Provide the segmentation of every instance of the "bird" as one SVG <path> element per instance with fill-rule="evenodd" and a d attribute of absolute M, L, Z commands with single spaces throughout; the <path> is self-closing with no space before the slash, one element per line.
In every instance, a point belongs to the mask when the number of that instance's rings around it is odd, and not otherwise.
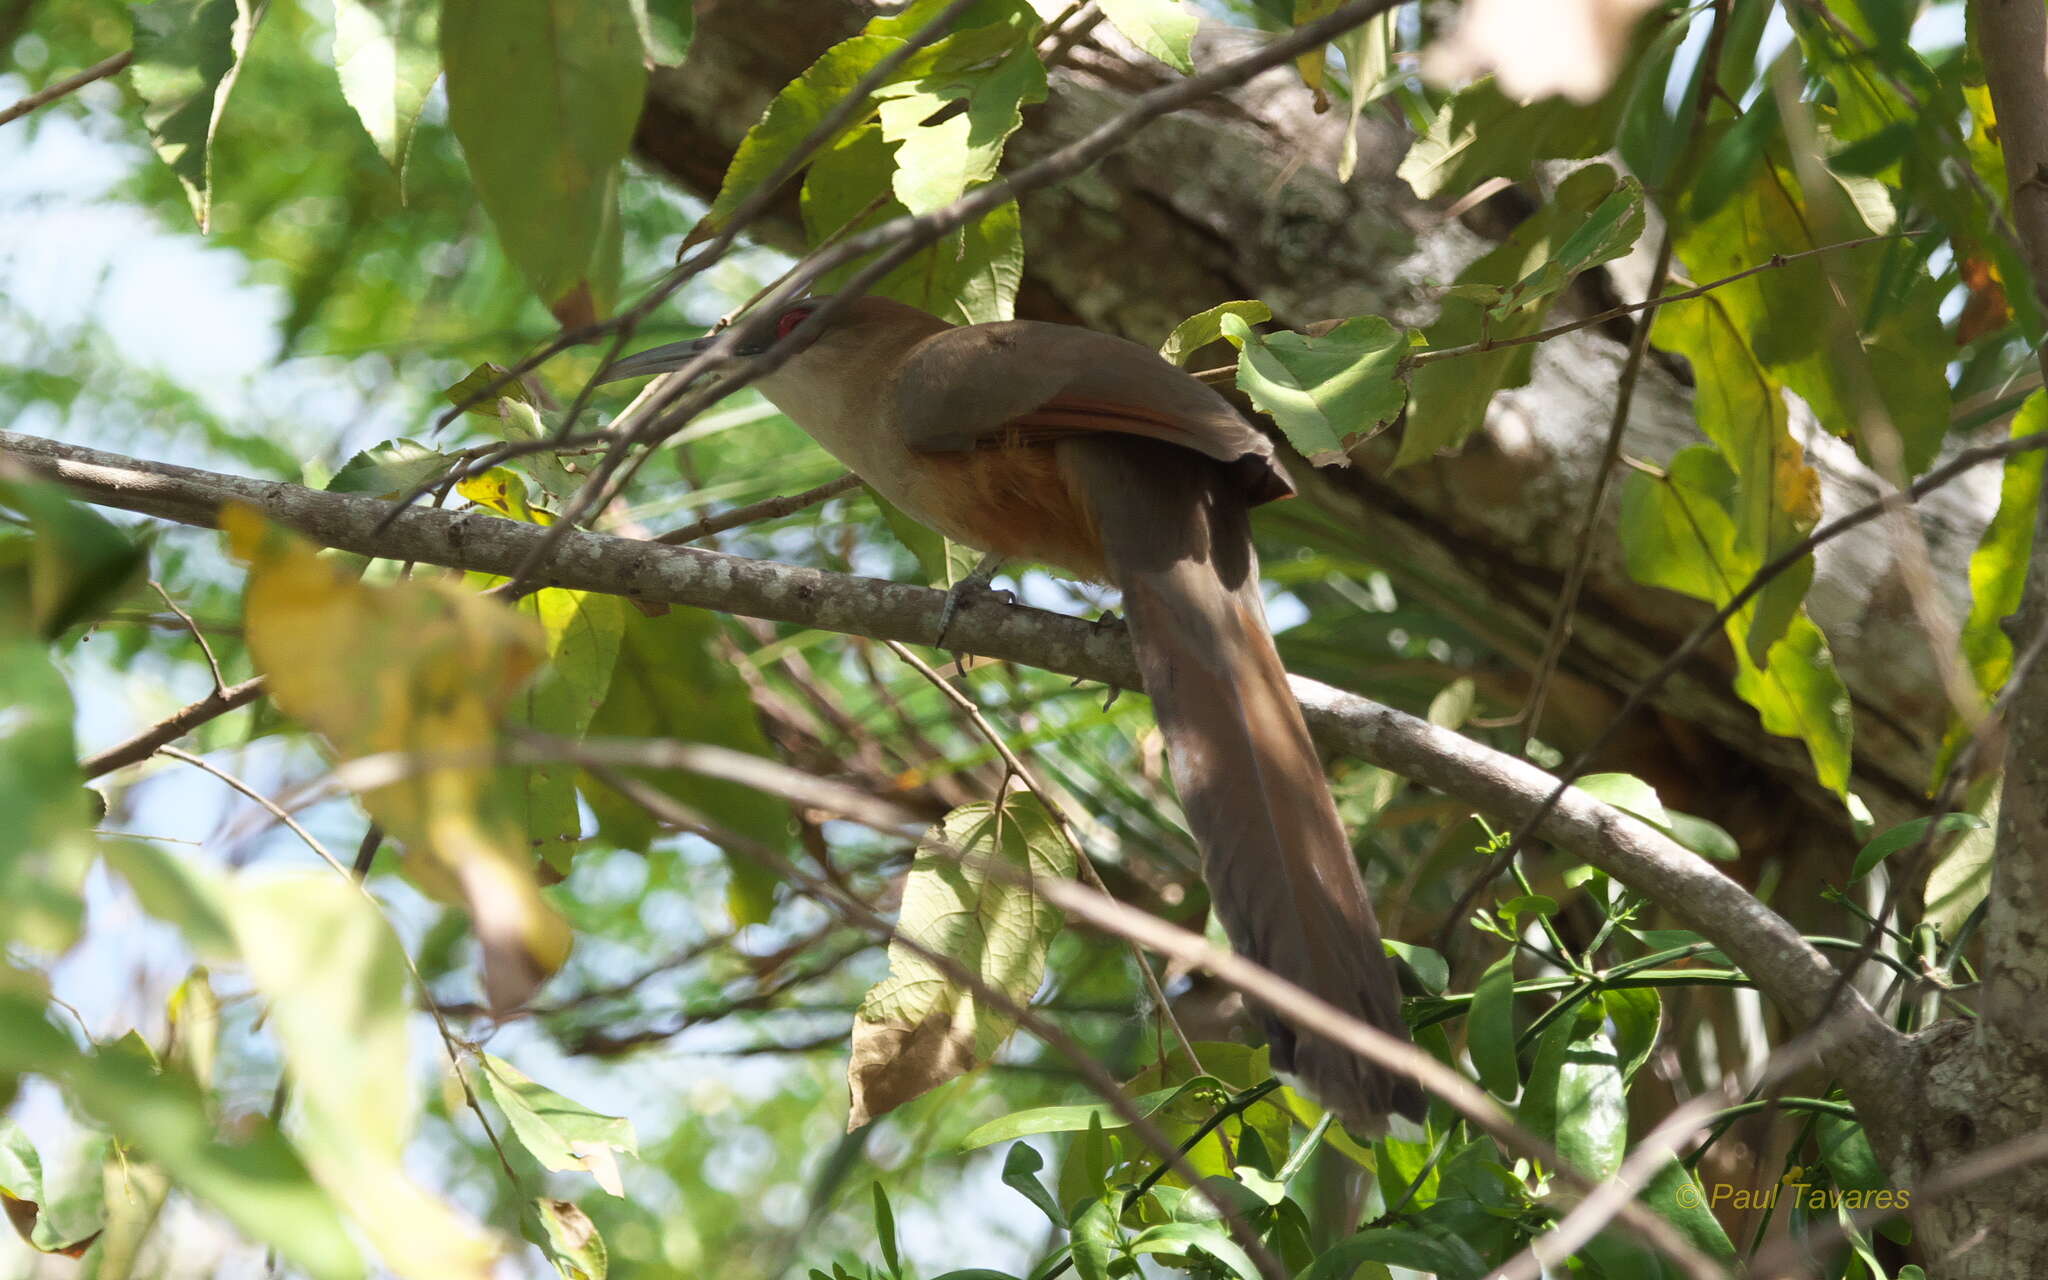
<path fill-rule="evenodd" d="M 827 314 L 818 295 L 784 305 L 771 330 L 733 352 L 742 361 L 779 346 L 785 359 L 751 384 L 884 499 L 945 536 L 1004 561 L 1037 561 L 1119 589 L 1145 693 L 1151 698 L 1215 911 L 1235 951 L 1383 1031 L 1406 1041 L 1397 977 L 1320 761 L 1266 623 L 1249 520 L 1251 508 L 1295 493 L 1271 441 L 1214 390 L 1143 345 L 1082 327 L 1024 320 L 957 325 L 885 296 L 843 298 Z M 1271 1047 L 1270 1062 L 1356 1132 L 1383 1133 L 1391 1115 L 1421 1120 L 1424 1096 L 1414 1082 L 1254 1003 Z M 614 362 L 603 381 L 680 370 L 717 339 L 705 338 L 653 347 Z"/>

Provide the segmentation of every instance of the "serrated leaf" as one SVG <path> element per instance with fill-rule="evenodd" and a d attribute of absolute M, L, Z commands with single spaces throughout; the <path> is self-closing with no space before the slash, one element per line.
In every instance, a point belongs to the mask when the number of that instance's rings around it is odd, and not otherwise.
<path fill-rule="evenodd" d="M 505 1114 L 513 1137 L 544 1168 L 558 1172 L 588 1172 L 609 1195 L 624 1196 L 614 1153 L 634 1154 L 637 1150 L 631 1121 L 598 1112 L 538 1083 L 501 1058 L 487 1053 L 481 1055 L 481 1068 L 474 1076 L 480 1091 Z"/>
<path fill-rule="evenodd" d="M 454 457 L 407 438 L 401 438 L 381 443 L 356 453 L 338 470 L 326 486 L 327 491 L 395 498 L 444 473 L 454 464 Z"/>
<path fill-rule="evenodd" d="M 344 96 L 392 170 L 402 171 L 417 120 L 440 70 L 438 51 L 438 6 L 423 0 L 334 0 L 334 60 Z"/>
<path fill-rule="evenodd" d="M 991 67 L 964 75 L 941 61 L 929 75 L 890 86 L 877 94 L 879 127 L 884 141 L 896 145 L 891 186 L 899 203 L 914 215 L 934 212 L 995 177 L 1006 139 L 1022 125 L 1021 106 L 1044 101 L 1047 75 L 1034 50 L 1025 41 Z M 939 116 L 945 107 L 957 101 L 965 109 Z"/>
<path fill-rule="evenodd" d="M 1018 207 L 1010 202 L 938 240 L 886 274 L 868 291 L 913 305 L 956 323 L 977 323 L 1010 318 L 1022 273 L 1023 247 Z M 895 166 L 879 126 L 870 125 L 851 132 L 827 150 L 811 166 L 802 189 L 801 210 L 808 237 L 815 245 L 830 236 L 867 230 L 907 213 L 892 189 Z M 864 257 L 821 276 L 817 289 L 828 292 L 841 286 L 867 264 Z"/>
<path fill-rule="evenodd" d="M 507 703 L 535 670 L 546 650 L 535 623 L 506 606 L 444 581 L 407 580 L 384 586 L 363 585 L 338 564 L 242 505 L 230 504 L 220 518 L 235 554 L 251 567 L 244 605 L 249 649 L 277 707 L 319 732 L 345 760 L 396 751 L 421 757 L 405 777 L 363 792 L 363 806 L 406 849 L 408 873 L 429 893 L 468 908 L 483 948 L 485 991 L 498 1008 L 517 1007 L 565 959 L 570 943 L 569 927 L 540 893 L 510 776 L 489 763 Z"/>
<path fill-rule="evenodd" d="M 627 0 L 443 0 L 439 46 L 446 71 L 449 123 L 462 145 L 479 195 L 509 256 L 564 327 L 592 323 L 612 310 L 619 285 L 621 246 L 617 193 L 622 165 L 643 106 L 647 74 L 637 25 Z"/>
<path fill-rule="evenodd" d="M 1043 977 L 1047 948 L 1062 924 L 1059 912 L 1031 889 L 1031 879 L 1072 877 L 1075 860 L 1054 819 L 1031 795 L 1021 793 L 999 806 L 975 803 L 955 810 L 921 843 L 905 883 L 898 933 L 952 960 L 1019 1005 L 1033 998 Z M 850 1129 L 986 1062 L 1013 1030 L 1014 1021 L 899 940 L 889 947 L 890 975 L 867 992 L 856 1014 L 848 1072 L 851 1097 Z M 980 864 L 985 859 L 1025 878 L 1020 882 Z"/>
<path fill-rule="evenodd" d="M 1190 317 L 1178 324 L 1160 348 L 1160 355 L 1176 366 L 1184 367 L 1191 356 L 1200 349 L 1222 339 L 1222 318 L 1227 315 L 1235 316 L 1250 324 L 1264 323 L 1272 318 L 1271 309 L 1264 302 L 1256 300 L 1241 300 L 1222 303 Z"/>
<path fill-rule="evenodd" d="M 1395 421 L 1406 401 L 1407 389 L 1400 376 L 1409 333 L 1376 316 L 1355 316 L 1319 338 L 1291 332 L 1263 336 L 1254 332 L 1241 315 L 1226 313 L 1219 320 L 1223 334 L 1240 351 L 1237 384 L 1260 410 L 1271 416 L 1292 444 L 1314 465 L 1347 464 L 1349 448 L 1367 435 Z"/>
<path fill-rule="evenodd" d="M 1110 23 L 1123 35 L 1147 54 L 1185 74 L 1192 74 L 1195 68 L 1190 55 L 1191 42 L 1199 25 L 1199 16 L 1180 0 L 1101 0 L 1101 10 Z"/>
<path fill-rule="evenodd" d="M 1439 350 L 1524 337 L 1539 330 L 1561 284 L 1548 269 L 1576 239 L 1575 256 L 1601 248 L 1602 229 L 1615 230 L 1618 224 L 1601 215 L 1620 196 L 1625 206 L 1631 187 L 1608 165 L 1595 163 L 1570 173 L 1534 215 L 1515 228 L 1500 245 L 1466 267 L 1445 293 L 1438 319 L 1423 332 L 1430 348 Z M 1487 408 L 1498 390 L 1527 382 L 1534 348 L 1514 344 L 1421 363 L 1410 379 L 1410 400 L 1396 467 L 1410 465 L 1457 446 L 1483 424 Z M 1525 298 L 1509 296 L 1524 281 L 1544 285 Z"/>
<path fill-rule="evenodd" d="M 211 228 L 211 145 L 253 31 L 257 16 L 247 0 L 158 0 L 154 4 L 132 6 L 134 59 L 129 70 L 130 82 L 143 103 L 143 120 L 158 156 L 169 166 L 184 190 L 202 234 Z"/>

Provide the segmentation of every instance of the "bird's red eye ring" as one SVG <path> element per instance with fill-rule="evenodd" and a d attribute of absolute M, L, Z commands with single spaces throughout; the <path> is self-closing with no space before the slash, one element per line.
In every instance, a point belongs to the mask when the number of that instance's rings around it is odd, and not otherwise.
<path fill-rule="evenodd" d="M 778 320 L 776 332 L 778 339 L 786 337 L 804 320 L 811 314 L 811 308 L 798 308 L 785 313 Z"/>

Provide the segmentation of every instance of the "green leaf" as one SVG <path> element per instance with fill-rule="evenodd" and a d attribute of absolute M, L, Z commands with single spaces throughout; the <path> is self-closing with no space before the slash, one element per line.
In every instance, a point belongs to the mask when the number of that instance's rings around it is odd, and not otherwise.
<path fill-rule="evenodd" d="M 1023 246 L 1018 206 L 1010 202 L 942 238 L 887 273 L 869 292 L 900 300 L 957 323 L 976 323 L 1010 318 L 1022 274 Z M 907 212 L 891 189 L 895 168 L 879 126 L 869 125 L 847 135 L 812 163 L 802 191 L 801 208 L 807 234 L 814 245 L 833 235 L 870 229 Z M 841 287 L 868 263 L 865 257 L 821 276 L 818 289 L 825 292 Z"/>
<path fill-rule="evenodd" d="M 233 934 L 214 887 L 193 865 L 149 841 L 104 841 L 99 850 L 109 869 L 121 875 L 147 913 L 178 928 L 184 941 L 203 962 L 226 963 L 239 959 Z"/>
<path fill-rule="evenodd" d="M 1513 951 L 1490 965 L 1476 986 L 1467 1021 L 1468 1050 L 1484 1087 L 1503 1100 L 1513 1100 L 1521 1086 L 1519 1064 L 1516 1053 L 1517 1030 L 1514 1023 Z"/>
<path fill-rule="evenodd" d="M 158 156 L 169 166 L 185 192 L 202 234 L 211 228 L 211 145 L 257 19 L 247 0 L 158 0 L 131 6 L 134 59 L 129 69 L 130 82 L 143 103 L 143 120 Z"/>
<path fill-rule="evenodd" d="M 1359 120 L 1365 107 L 1401 84 L 1401 73 L 1395 69 L 1395 55 L 1398 44 L 1397 11 L 1390 9 L 1371 18 L 1337 39 L 1338 47 L 1343 51 L 1350 76 L 1349 114 L 1337 169 L 1339 183 L 1349 183 L 1356 170 Z"/>
<path fill-rule="evenodd" d="M 1937 821 L 1933 816 L 1926 816 L 1894 826 L 1866 843 L 1855 860 L 1849 878 L 1852 883 L 1860 879 L 1893 854 L 1918 844 Z M 1976 814 L 1956 812 L 1941 815 L 1930 840 L 1930 849 L 1943 835 L 1982 829 L 1988 825 Z"/>
<path fill-rule="evenodd" d="M 1697 816 L 1674 810 L 1666 810 L 1667 821 L 1663 828 L 1673 839 L 1689 850 L 1713 861 L 1732 862 L 1740 859 L 1740 849 L 1732 835 L 1719 825 Z"/>
<path fill-rule="evenodd" d="M 39 1252 L 78 1258 L 99 1235 L 105 1223 L 104 1201 L 99 1195 L 83 1196 L 46 1190 L 41 1159 L 32 1142 L 12 1118 L 0 1116 L 0 1202 L 23 1241 Z M 99 1159 L 89 1161 L 93 1193 L 99 1190 Z"/>
<path fill-rule="evenodd" d="M 1635 245 L 1645 228 L 1646 216 L 1642 186 L 1632 177 L 1622 176 L 1615 186 L 1561 242 L 1544 262 L 1506 290 L 1492 309 L 1495 319 L 1503 319 L 1513 310 L 1549 298 L 1565 289 L 1577 275 L 1593 267 L 1626 255 Z M 1560 188 L 1560 200 L 1565 198 L 1565 188 Z M 1580 172 L 1596 172 L 1598 166 Z"/>
<path fill-rule="evenodd" d="M 1146 53 L 1185 74 L 1192 74 L 1194 70 L 1189 48 L 1199 25 L 1199 17 L 1191 8 L 1177 0 L 1102 0 L 1101 11 L 1117 30 Z"/>
<path fill-rule="evenodd" d="M 1539 1038 L 1518 1115 L 1521 1123 L 1533 1133 L 1553 1143 L 1568 1162 L 1597 1181 L 1611 1177 L 1619 1167 L 1626 1149 L 1628 1125 L 1623 1066 L 1616 1048 L 1601 1026 L 1604 1009 L 1591 1003 L 1576 1016 L 1560 1017 Z"/>
<path fill-rule="evenodd" d="M 416 1121 L 416 1095 L 398 1084 L 411 1078 L 410 1004 L 404 960 L 398 941 L 372 904 L 348 882 L 324 874 L 285 876 L 238 884 L 226 897 L 227 914 L 257 991 L 269 1002 L 267 1025 L 283 1047 L 303 1150 L 318 1179 L 349 1206 L 351 1214 L 394 1271 L 405 1277 L 483 1277 L 498 1249 L 489 1234 L 411 1180 L 403 1161 Z"/>
<path fill-rule="evenodd" d="M 1076 863 L 1055 819 L 1030 794 L 1016 794 L 999 806 L 974 803 L 954 810 L 920 844 L 904 886 L 897 939 L 889 947 L 890 975 L 867 992 L 856 1013 L 848 1072 L 852 1098 L 849 1124 L 855 1127 L 989 1060 L 1014 1028 L 1013 1019 L 949 977 L 904 939 L 952 960 L 1019 1005 L 1030 1001 L 1043 979 L 1047 949 L 1062 923 L 1059 912 L 1030 888 L 1032 878 L 1071 878 Z M 1009 870 L 1008 876 L 989 870 L 983 859 Z"/>
<path fill-rule="evenodd" d="M 1053 1197 L 1036 1175 L 1044 1164 L 1042 1156 L 1026 1142 L 1013 1142 L 1006 1156 L 1001 1180 L 1022 1195 L 1045 1214 L 1056 1227 L 1064 1227 L 1066 1221 Z M 967 1149 L 968 1144 L 963 1143 L 963 1149 Z"/>
<path fill-rule="evenodd" d="M 877 93 L 879 128 L 885 142 L 897 145 L 892 187 L 898 201 L 914 215 L 934 212 L 995 177 L 1006 139 L 1022 125 L 1021 106 L 1044 101 L 1047 75 L 1034 50 L 1025 41 L 992 67 L 966 75 L 942 61 L 925 77 L 892 85 Z M 964 103 L 964 110 L 938 118 L 943 109 L 955 101 Z"/>
<path fill-rule="evenodd" d="M 1646 1061 L 1655 1048 L 1661 1022 L 1661 999 L 1659 991 L 1652 987 L 1619 987 L 1602 992 L 1600 1000 L 1614 1029 L 1615 1050 L 1621 1065 L 1622 1080 L 1627 1083 Z"/>
<path fill-rule="evenodd" d="M 1732 1264 L 1737 1252 L 1707 1203 L 1707 1196 L 1695 1176 L 1675 1159 L 1666 1163 L 1644 1188 L 1639 1199 L 1652 1211 L 1678 1229 L 1681 1234 L 1710 1258 Z"/>
<path fill-rule="evenodd" d="M 438 51 L 438 7 L 427 0 L 334 0 L 334 60 L 344 95 L 383 157 L 394 170 L 402 172 L 417 120 L 440 69 Z"/>
<path fill-rule="evenodd" d="M 1612 806 L 1640 818 L 1654 826 L 1662 828 L 1668 825 L 1669 817 L 1654 789 L 1640 778 L 1627 773 L 1602 773 L 1582 776 L 1573 785 Z"/>
<path fill-rule="evenodd" d="M 897 1242 L 895 1218 L 886 1193 L 880 1182 L 872 1183 L 872 1195 L 878 1242 L 891 1275 L 897 1280 L 901 1280 L 902 1271 Z"/>
<path fill-rule="evenodd" d="M 120 1044 L 80 1052 L 44 1018 L 42 1008 L 20 991 L 0 991 L 0 1074 L 36 1071 L 58 1083 L 69 1097 L 142 1158 L 161 1166 L 181 1188 L 209 1202 L 250 1239 L 273 1246 L 286 1261 L 320 1280 L 353 1280 L 365 1274 L 364 1264 L 327 1192 L 311 1180 L 297 1154 L 265 1117 L 251 1114 L 238 1117 L 232 1143 L 218 1135 L 211 1100 L 182 1072 L 161 1072 L 145 1055 Z"/>
<path fill-rule="evenodd" d="M 563 326 L 586 325 L 611 312 L 619 285 L 621 237 L 616 196 L 622 163 L 641 111 L 647 76 L 638 30 L 626 0 L 443 0 L 440 39 L 446 73 L 449 122 L 463 147 L 476 188 L 509 256 Z"/>
<path fill-rule="evenodd" d="M 1122 1192 L 1112 1190 L 1089 1201 L 1071 1221 L 1071 1245 L 1074 1269 L 1079 1280 L 1112 1280 L 1112 1262 L 1119 1255 L 1118 1206 L 1122 1198 Z"/>
<path fill-rule="evenodd" d="M 1367 1230 L 1340 1242 L 1324 1252 L 1298 1280 L 1351 1280 L 1361 1266 L 1372 1263 L 1403 1267 L 1409 1271 L 1439 1276 L 1442 1280 L 1477 1280 L 1491 1270 L 1473 1247 L 1452 1230 L 1427 1224 L 1419 1226 L 1390 1226 Z"/>
<path fill-rule="evenodd" d="M 720 745 L 757 756 L 770 753 L 746 685 L 722 652 L 722 624 L 716 614 L 676 607 L 656 618 L 627 610 L 609 685 L 587 728 L 591 737 L 670 738 Z M 723 825 L 775 849 L 789 847 L 792 821 L 785 801 L 742 784 L 670 770 L 643 774 L 653 786 Z M 579 784 L 598 821 L 602 838 L 630 849 L 644 849 L 656 833 L 652 820 L 641 809 L 592 779 Z M 727 859 L 732 881 L 728 897 L 735 919 L 742 924 L 761 923 L 772 909 L 775 878 L 753 861 L 735 853 Z"/>
<path fill-rule="evenodd" d="M 1244 1280 L 1260 1280 L 1260 1272 L 1240 1246 L 1218 1227 L 1206 1223 L 1174 1222 L 1148 1227 L 1129 1243 L 1128 1250 L 1131 1254 L 1151 1253 L 1183 1258 L 1191 1257 L 1191 1250 L 1199 1250 Z"/>
<path fill-rule="evenodd" d="M 1750 406 L 1725 412 L 1720 428 L 1709 421 L 1708 377 L 1780 382 L 1804 399 L 1826 430 L 1853 440 L 1866 463 L 1874 457 L 1868 431 L 1878 419 L 1889 419 L 1908 476 L 1928 467 L 1948 430 L 1950 407 L 1945 364 L 1952 346 L 1938 314 L 1942 291 L 1907 244 L 1886 241 L 1787 261 L 1717 289 L 1705 298 L 1662 308 L 1655 323 L 1652 341 L 1687 355 L 1701 375 L 1700 425 L 1723 448 L 1738 474 L 1748 482 L 1769 474 L 1770 453 L 1730 446 L 1724 432 L 1746 439 L 1767 423 L 1776 441 L 1783 409 L 1763 420 Z M 1813 228 L 1832 226 L 1846 239 L 1890 228 L 1872 225 L 1863 210 L 1838 191 L 1835 209 L 1811 208 L 1795 196 L 1800 184 L 1776 159 L 1769 159 L 1712 215 L 1683 218 L 1677 226 L 1676 253 L 1696 281 L 1713 280 L 1772 261 L 1776 256 L 1820 246 Z M 1701 311 L 1713 311 L 1727 330 L 1707 358 L 1729 372 L 1697 369 L 1702 359 L 1687 348 L 1700 344 Z M 1751 362 L 1758 372 L 1736 371 Z"/>
<path fill-rule="evenodd" d="M 401 438 L 381 443 L 356 453 L 338 470 L 326 486 L 328 492 L 365 494 L 378 497 L 395 498 L 448 471 L 455 461 L 453 457 L 407 438 Z"/>
<path fill-rule="evenodd" d="M 0 572 L 10 562 L 26 564 L 27 615 L 36 634 L 52 640 L 76 625 L 99 617 L 143 575 L 148 553 L 129 534 L 87 506 L 71 499 L 61 487 L 49 482 L 0 478 L 0 510 L 11 510 L 25 519 L 29 527 L 26 542 L 17 535 L 0 535 Z M 0 607 L 9 607 L 10 589 L 0 584 Z"/>
<path fill-rule="evenodd" d="M 1995 698 L 2010 677 L 2014 650 L 2001 622 L 2018 612 L 2033 547 L 2046 450 L 2032 450 L 2004 459 L 1998 510 L 1985 529 L 1968 565 L 1972 604 L 1962 632 L 1962 648 L 1978 688 L 1987 700 Z M 2038 435 L 2048 424 L 2048 393 L 2037 390 L 2028 397 L 2014 417 L 2009 438 L 2020 439 Z"/>
<path fill-rule="evenodd" d="M 1588 256 L 1625 227 L 1628 220 L 1615 221 L 1615 206 L 1635 199 L 1631 183 L 1605 164 L 1594 164 L 1571 173 L 1535 214 L 1516 227 L 1500 245 L 1466 267 L 1444 298 L 1437 321 L 1424 331 L 1429 348 L 1440 350 L 1524 337 L 1539 330 L 1563 280 L 1550 270 L 1571 244 L 1573 258 Z M 1461 443 L 1483 423 L 1487 406 L 1500 388 L 1523 385 L 1530 375 L 1533 347 L 1520 344 L 1422 362 L 1410 379 L 1411 397 L 1396 466 L 1414 464 Z M 1526 281 L 1532 292 L 1508 297 Z"/>
<path fill-rule="evenodd" d="M 1529 179 L 1537 161 L 1549 159 L 1586 159 L 1610 148 L 1626 100 L 1619 91 L 1588 107 L 1558 97 L 1524 105 L 1509 97 L 1489 77 L 1450 97 L 1437 112 L 1396 171 L 1422 199 L 1464 194 L 1489 178 Z"/>
<path fill-rule="evenodd" d="M 608 1252 L 596 1225 L 580 1207 L 570 1201 L 544 1198 L 531 1203 L 521 1218 L 522 1234 L 539 1246 L 564 1280 L 606 1280 L 609 1265 Z"/>
<path fill-rule="evenodd" d="M 1433 995 L 1441 995 L 1448 984 L 1449 978 L 1448 962 L 1441 954 L 1429 948 L 1389 939 L 1382 942 L 1386 953 L 1406 963 L 1426 991 Z"/>
<path fill-rule="evenodd" d="M 1621 533 L 1629 573 L 1638 580 L 1719 604 L 1729 599 L 1756 571 L 1756 552 L 1741 545 L 1727 505 L 1735 483 L 1723 457 L 1707 446 L 1694 446 L 1675 455 L 1662 479 L 1634 473 L 1623 483 Z M 1760 666 L 1748 642 L 1758 604 L 1754 601 L 1726 624 L 1739 668 L 1734 687 L 1758 711 L 1766 731 L 1803 741 L 1821 782 L 1840 795 L 1847 789 L 1851 724 L 1848 698 L 1820 632 L 1796 605 L 1785 621 L 1783 636 L 1768 647 Z"/>
<path fill-rule="evenodd" d="M 617 596 L 561 588 L 545 588 L 521 598 L 518 611 L 538 620 L 547 642 L 548 665 L 507 704 L 506 721 L 566 739 L 583 738 L 613 684 L 628 613 L 626 602 Z M 576 798 L 576 768 L 568 760 L 520 766 L 517 770 L 525 833 L 542 855 L 558 872 L 566 873 L 583 826 Z"/>
<path fill-rule="evenodd" d="M 1176 366 L 1183 367 L 1196 352 L 1222 338 L 1222 318 L 1227 315 L 1237 316 L 1248 324 L 1264 323 L 1272 318 L 1271 308 L 1257 299 L 1225 302 L 1188 318 L 1178 324 L 1160 348 L 1160 355 Z"/>
<path fill-rule="evenodd" d="M 495 1103 L 507 1118 L 513 1138 L 544 1168 L 558 1172 L 588 1172 L 609 1195 L 623 1196 L 615 1153 L 633 1154 L 637 1151 L 631 1121 L 600 1113 L 539 1084 L 502 1059 L 485 1052 L 475 1078 L 480 1093 Z"/>
<path fill-rule="evenodd" d="M 73 738 L 74 705 L 67 686 L 41 643 L 25 635 L 9 635 L 5 620 L 0 620 L 0 814 L 0 880 L 8 889 L 0 899 L 0 935 L 14 944 L 56 953 L 75 942 L 83 917 L 82 888 L 90 853 L 84 837 L 89 812 Z"/>
<path fill-rule="evenodd" d="M 1290 441 L 1314 466 L 1346 462 L 1349 448 L 1365 436 L 1391 423 L 1399 414 L 1408 394 L 1400 376 L 1409 333 L 1376 316 L 1355 316 L 1319 338 L 1291 332 L 1262 336 L 1255 333 L 1241 315 L 1226 313 L 1218 319 L 1224 336 L 1241 351 L 1236 383 L 1260 410 L 1270 415 Z"/>
<path fill-rule="evenodd" d="M 1014 1112 L 978 1127 L 960 1140 L 960 1150 L 967 1151 L 1005 1141 L 1038 1134 L 1083 1131 L 1098 1123 L 1104 1129 L 1120 1128 L 1129 1123 L 1119 1111 L 1103 1103 L 1043 1107 Z M 1142 1116 L 1150 1116 L 1186 1096 L 1227 1093 L 1229 1087 L 1213 1076 L 1201 1075 L 1172 1087 L 1151 1091 L 1131 1099 L 1131 1106 Z"/>
<path fill-rule="evenodd" d="M 1937 925 L 1945 938 L 1954 939 L 1966 918 L 1984 901 L 1989 888 L 2002 790 L 1994 790 L 1980 813 L 1984 826 L 1965 836 L 1929 874 L 1924 893 L 1923 921 Z"/>

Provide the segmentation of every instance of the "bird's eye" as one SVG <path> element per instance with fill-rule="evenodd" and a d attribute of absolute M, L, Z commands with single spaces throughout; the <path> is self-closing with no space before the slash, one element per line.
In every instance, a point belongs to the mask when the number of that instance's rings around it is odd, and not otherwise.
<path fill-rule="evenodd" d="M 786 337 L 804 320 L 812 313 L 810 308 L 801 308 L 787 312 L 780 317 L 777 326 L 777 339 Z"/>

